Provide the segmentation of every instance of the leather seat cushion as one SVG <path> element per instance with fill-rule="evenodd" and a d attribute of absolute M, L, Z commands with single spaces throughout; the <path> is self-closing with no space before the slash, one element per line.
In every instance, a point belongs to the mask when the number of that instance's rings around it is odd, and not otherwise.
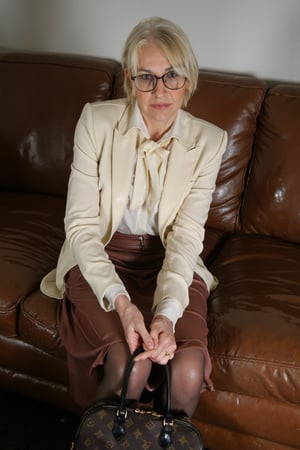
<path fill-rule="evenodd" d="M 0 214 L 1 218 L 0 229 L 0 272 L 2 276 L 0 286 L 0 332 L 6 336 L 17 336 L 17 319 L 20 302 L 32 292 L 38 289 L 41 280 L 46 273 L 55 267 L 60 249 L 64 238 L 63 221 L 65 206 L 65 199 L 52 196 L 15 193 L 0 192 Z"/>
<path fill-rule="evenodd" d="M 268 400 L 276 400 L 299 405 L 300 377 L 300 282 L 299 271 L 300 247 L 275 238 L 253 235 L 236 235 L 228 239 L 210 269 L 220 279 L 220 285 L 212 294 L 209 301 L 209 343 L 210 353 L 213 359 L 213 378 L 216 388 L 223 391 L 234 392 Z"/>

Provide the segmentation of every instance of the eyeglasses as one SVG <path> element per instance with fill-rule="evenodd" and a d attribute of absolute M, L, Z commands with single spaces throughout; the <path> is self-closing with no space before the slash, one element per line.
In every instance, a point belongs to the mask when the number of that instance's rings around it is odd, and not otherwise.
<path fill-rule="evenodd" d="M 186 81 L 186 77 L 179 75 L 174 71 L 170 71 L 162 75 L 164 76 L 159 77 L 155 75 L 146 73 L 141 75 L 131 77 L 131 80 L 133 80 L 137 89 L 142 92 L 148 92 L 153 91 L 156 87 L 159 79 L 161 79 L 165 87 L 171 90 L 177 90 L 181 88 L 185 85 Z"/>

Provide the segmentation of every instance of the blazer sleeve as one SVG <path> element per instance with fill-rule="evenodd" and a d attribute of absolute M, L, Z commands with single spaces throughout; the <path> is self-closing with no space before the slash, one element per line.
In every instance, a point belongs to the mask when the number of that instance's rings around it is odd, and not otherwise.
<path fill-rule="evenodd" d="M 222 156 L 225 151 L 227 143 L 227 135 L 225 131 L 211 125 L 204 132 L 205 137 L 199 139 L 198 146 L 200 146 L 198 160 L 195 165 L 193 177 L 189 182 L 190 184 L 188 192 L 180 206 L 173 222 L 169 225 L 164 242 L 166 251 L 162 268 L 158 275 L 157 286 L 154 296 L 153 310 L 163 300 L 169 298 L 176 302 L 176 308 L 182 314 L 189 302 L 188 289 L 193 279 L 194 273 L 197 272 L 205 282 L 209 291 L 212 286 L 214 277 L 210 273 L 199 256 L 203 250 L 204 229 L 216 183 L 216 179 L 221 164 Z"/>
<path fill-rule="evenodd" d="M 97 132 L 94 123 L 94 117 L 91 105 L 87 104 L 84 108 L 75 130 L 73 159 L 69 181 L 65 218 L 66 244 L 81 272 L 97 297 L 100 304 L 107 311 L 112 309 L 111 302 L 107 301 L 104 294 L 106 289 L 110 286 L 124 286 L 117 274 L 113 265 L 105 251 L 102 232 L 105 228 L 102 223 L 104 219 L 100 213 L 100 207 L 103 189 L 109 189 L 109 180 L 101 180 L 99 176 L 99 160 L 110 161 L 110 157 L 102 153 L 110 152 L 109 144 L 103 145 L 101 132 L 99 132 L 99 113 L 97 117 Z M 109 166 L 106 173 L 110 173 Z"/>

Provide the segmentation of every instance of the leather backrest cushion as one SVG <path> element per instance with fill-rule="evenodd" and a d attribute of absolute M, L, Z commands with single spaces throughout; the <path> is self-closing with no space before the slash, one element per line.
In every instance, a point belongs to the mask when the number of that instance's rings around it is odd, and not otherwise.
<path fill-rule="evenodd" d="M 236 75 L 205 71 L 200 71 L 198 89 L 188 105 L 188 110 L 196 116 L 207 120 L 228 131 L 228 144 L 217 180 L 217 184 L 207 222 L 207 226 L 231 232 L 239 228 L 239 220 L 241 201 L 245 185 L 246 174 L 251 156 L 256 128 L 256 121 L 259 114 L 264 97 L 266 88 L 265 83 L 251 76 Z"/>
<path fill-rule="evenodd" d="M 270 89 L 265 101 L 258 128 L 253 163 L 250 171 L 249 182 L 242 211 L 243 227 L 246 232 L 269 235 L 300 243 L 300 87 L 292 85 L 277 85 Z"/>
<path fill-rule="evenodd" d="M 111 98 L 115 73 L 121 69 L 119 63 L 111 60 L 87 57 L 46 54 L 15 54 L 0 56 L 0 189 L 12 191 L 35 192 L 62 196 L 66 194 L 69 171 L 72 159 L 74 130 L 84 103 Z"/>

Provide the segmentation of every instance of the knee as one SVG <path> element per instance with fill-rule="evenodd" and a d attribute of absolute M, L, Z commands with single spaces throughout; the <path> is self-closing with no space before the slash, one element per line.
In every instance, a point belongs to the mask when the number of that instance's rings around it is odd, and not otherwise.
<path fill-rule="evenodd" d="M 120 344 L 115 344 L 109 351 L 106 357 L 104 364 L 104 369 L 106 376 L 116 379 L 122 379 L 130 357 L 129 350 L 124 346 Z"/>
<path fill-rule="evenodd" d="M 150 375 L 152 365 L 149 359 L 145 361 L 141 361 L 135 364 L 131 372 L 128 385 L 127 396 L 129 398 L 139 398 L 142 393 L 144 388 Z"/>
<path fill-rule="evenodd" d="M 191 358 L 187 357 L 188 358 L 180 357 L 176 362 L 175 359 L 171 367 L 171 376 L 172 390 L 176 392 L 184 397 L 188 397 L 190 398 L 196 395 L 198 395 L 201 390 L 204 374 L 204 364 L 202 355 L 202 351 L 201 354 L 196 357 Z"/>
<path fill-rule="evenodd" d="M 200 393 L 203 380 L 203 372 L 199 371 L 199 367 L 188 367 L 190 368 L 185 368 L 181 371 L 179 371 L 178 375 L 175 379 L 172 377 L 173 386 L 177 391 L 181 392 L 183 396 L 192 397 Z"/>

